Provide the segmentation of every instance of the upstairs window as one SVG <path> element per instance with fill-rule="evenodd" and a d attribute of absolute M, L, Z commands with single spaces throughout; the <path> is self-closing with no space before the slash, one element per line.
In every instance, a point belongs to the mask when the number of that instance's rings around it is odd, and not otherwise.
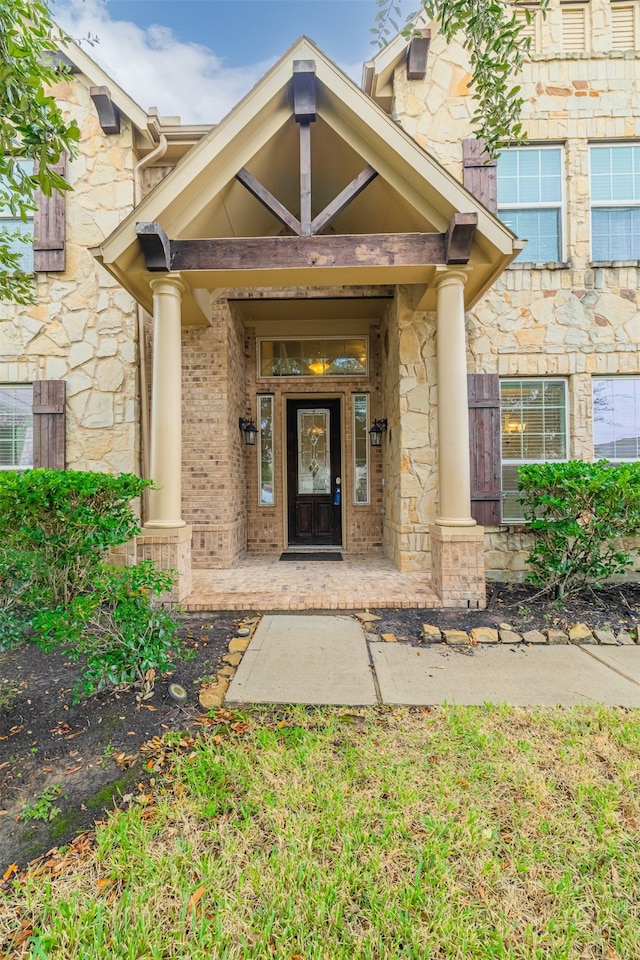
<path fill-rule="evenodd" d="M 19 267 L 26 273 L 32 273 L 34 269 L 33 234 L 33 213 L 32 211 L 25 222 L 12 211 L 8 202 L 9 197 L 5 189 L 4 179 L 0 176 L 0 231 L 10 235 L 9 252 L 20 254 Z M 24 173 L 30 176 L 33 171 L 33 162 L 29 160 L 17 161 Z"/>
<path fill-rule="evenodd" d="M 526 262 L 558 262 L 562 260 L 563 241 L 562 236 L 563 208 L 562 167 L 562 149 L 558 147 L 544 148 L 518 148 L 503 151 L 498 160 L 497 174 L 498 182 L 498 216 L 520 239 L 527 240 L 527 246 L 516 260 Z"/>
<path fill-rule="evenodd" d="M 592 146 L 590 152 L 591 193 L 592 261 L 640 260 L 640 145 L 627 144 L 614 146 Z"/>

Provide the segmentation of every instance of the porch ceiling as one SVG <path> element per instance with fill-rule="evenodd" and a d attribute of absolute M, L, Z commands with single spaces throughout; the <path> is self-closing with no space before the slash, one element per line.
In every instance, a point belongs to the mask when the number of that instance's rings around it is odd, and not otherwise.
<path fill-rule="evenodd" d="M 311 216 L 316 217 L 368 165 L 379 175 L 335 217 L 322 233 L 334 236 L 443 234 L 456 214 L 476 214 L 478 224 L 470 253 L 466 299 L 469 306 L 483 293 L 518 252 L 512 234 L 340 72 L 311 42 L 303 37 L 232 112 L 203 139 L 94 253 L 110 273 L 149 311 L 152 305 L 149 281 L 159 274 L 148 271 L 136 233 L 136 223 L 158 223 L 172 241 L 279 237 L 288 231 L 235 177 L 243 168 L 300 220 L 300 125 L 294 120 L 291 91 L 294 60 L 314 60 L 317 95 L 316 121 L 311 124 Z M 183 304 L 184 323 L 207 323 L 211 291 L 222 288 L 319 285 L 416 284 L 416 300 L 424 310 L 434 307 L 435 300 L 431 285 L 438 258 L 394 259 L 393 247 L 386 261 L 354 263 L 354 259 L 292 263 L 281 268 L 238 265 L 219 268 L 190 266 L 180 271 L 187 288 Z"/>

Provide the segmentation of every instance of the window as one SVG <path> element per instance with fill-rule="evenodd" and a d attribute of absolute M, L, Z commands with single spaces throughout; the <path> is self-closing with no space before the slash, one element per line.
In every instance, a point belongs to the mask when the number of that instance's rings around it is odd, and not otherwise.
<path fill-rule="evenodd" d="M 527 262 L 558 262 L 562 260 L 563 240 L 562 236 L 563 206 L 562 169 L 562 149 L 558 147 L 512 149 L 503 151 L 498 160 L 497 170 L 498 186 L 498 216 L 519 238 L 528 240 L 527 246 L 516 260 Z"/>
<path fill-rule="evenodd" d="M 20 254 L 20 266 L 23 271 L 28 273 L 34 271 L 33 240 L 33 212 L 25 222 L 14 214 L 6 202 L 8 198 L 3 191 L 4 183 L 0 176 L 0 232 L 10 234 L 9 246 L 10 252 Z M 33 161 L 17 161 L 25 174 L 30 175 L 33 170 Z"/>
<path fill-rule="evenodd" d="M 640 378 L 628 378 L 619 377 L 611 379 L 593 378 L 593 410 L 594 454 L 596 459 L 623 460 L 633 460 L 640 459 Z"/>
<path fill-rule="evenodd" d="M 511 379 L 501 381 L 501 419 L 503 518 L 504 522 L 523 520 L 522 507 L 518 500 L 517 471 L 521 464 L 567 459 L 566 392 L 566 382 L 561 380 L 516 380 Z"/>
<path fill-rule="evenodd" d="M 640 145 L 627 144 L 614 146 L 592 146 L 590 152 L 591 190 L 592 260 L 597 261 L 630 260 L 640 260 Z"/>
<path fill-rule="evenodd" d="M 0 385 L 0 469 L 25 469 L 33 466 L 33 440 L 32 387 Z"/>
<path fill-rule="evenodd" d="M 259 377 L 307 377 L 312 378 L 338 376 L 367 376 L 367 367 L 368 341 L 366 337 L 358 338 L 307 338 L 272 340 L 263 339 L 259 341 Z"/>
<path fill-rule="evenodd" d="M 369 455 L 369 438 L 368 434 L 369 420 L 369 398 L 367 394 L 353 395 L 353 442 L 354 464 L 354 483 L 353 500 L 354 504 L 368 504 L 370 500 Z"/>
<path fill-rule="evenodd" d="M 269 395 L 258 396 L 259 451 L 259 505 L 274 505 L 274 472 L 273 437 L 273 396 Z"/>

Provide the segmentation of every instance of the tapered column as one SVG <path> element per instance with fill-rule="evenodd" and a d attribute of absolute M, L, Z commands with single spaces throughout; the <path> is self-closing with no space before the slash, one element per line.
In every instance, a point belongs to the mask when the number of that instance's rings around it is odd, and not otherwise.
<path fill-rule="evenodd" d="M 184 288 L 179 277 L 169 274 L 150 282 L 153 293 L 153 367 L 150 442 L 150 474 L 158 488 L 149 492 L 148 517 L 145 528 L 171 529 L 185 526 L 181 509 L 182 437 L 181 380 L 181 301 Z"/>
<path fill-rule="evenodd" d="M 474 526 L 476 522 L 470 515 L 471 500 L 468 409 L 464 293 L 465 273 L 461 271 L 446 271 L 437 282 L 437 347 L 438 415 L 439 495 L 439 510 L 436 524 L 444 526 Z"/>

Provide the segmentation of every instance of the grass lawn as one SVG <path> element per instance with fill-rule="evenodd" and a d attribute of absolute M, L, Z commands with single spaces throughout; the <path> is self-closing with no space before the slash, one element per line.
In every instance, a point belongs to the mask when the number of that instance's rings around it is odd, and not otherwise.
<path fill-rule="evenodd" d="M 61 960 L 200 958 L 210 960 L 325 960 L 538 958 L 542 960 L 637 960 L 640 956 L 640 712 L 596 708 L 534 711 L 487 707 L 407 711 L 259 711 L 223 719 L 198 739 L 174 737 L 171 746 L 157 744 L 151 759 L 158 769 L 153 795 L 140 793 L 99 828 L 94 849 L 52 878 L 47 873 L 6 882 L 0 904 L 0 956 Z"/>

